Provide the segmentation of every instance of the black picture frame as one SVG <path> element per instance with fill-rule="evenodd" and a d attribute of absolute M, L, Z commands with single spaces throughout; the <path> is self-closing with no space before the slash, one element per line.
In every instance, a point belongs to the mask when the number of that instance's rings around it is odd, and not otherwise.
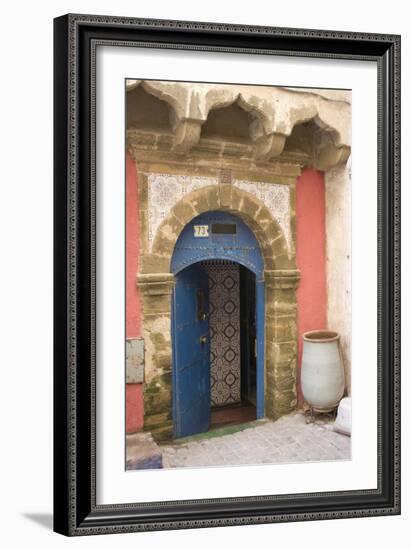
<path fill-rule="evenodd" d="M 400 514 L 400 36 L 390 35 L 236 25 L 70 14 L 54 19 L 54 387 L 54 531 L 68 536 L 278 522 Z M 378 255 L 378 487 L 374 490 L 357 490 L 332 493 L 321 493 L 114 505 L 96 505 L 95 338 L 96 303 L 95 284 L 96 270 L 94 110 L 95 100 L 95 42 L 116 45 L 146 45 L 200 50 L 231 51 L 246 53 L 376 61 L 378 68 Z"/>

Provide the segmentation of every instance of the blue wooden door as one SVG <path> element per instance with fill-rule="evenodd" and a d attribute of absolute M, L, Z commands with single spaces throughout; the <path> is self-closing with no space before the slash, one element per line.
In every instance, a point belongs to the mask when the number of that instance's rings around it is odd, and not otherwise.
<path fill-rule="evenodd" d="M 210 423 L 210 357 L 208 275 L 199 264 L 194 264 L 178 273 L 176 277 L 173 305 L 174 354 L 173 359 L 175 376 L 174 381 L 174 417 L 175 437 L 182 437 L 209 430 Z"/>

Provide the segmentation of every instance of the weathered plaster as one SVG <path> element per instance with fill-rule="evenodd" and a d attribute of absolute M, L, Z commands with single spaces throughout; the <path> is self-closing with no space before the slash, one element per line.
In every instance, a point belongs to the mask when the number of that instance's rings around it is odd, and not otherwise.
<path fill-rule="evenodd" d="M 351 260 L 351 169 L 350 162 L 345 165 L 328 170 L 325 174 L 326 204 L 326 247 L 327 259 L 326 264 L 327 286 L 327 319 L 329 328 L 337 331 L 341 334 L 340 345 L 345 369 L 347 392 L 351 394 Z"/>

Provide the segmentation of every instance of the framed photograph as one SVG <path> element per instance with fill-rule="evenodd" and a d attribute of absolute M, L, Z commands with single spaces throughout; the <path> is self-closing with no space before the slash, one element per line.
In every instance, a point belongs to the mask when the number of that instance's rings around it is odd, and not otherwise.
<path fill-rule="evenodd" d="M 400 36 L 69 14 L 54 20 L 55 206 L 54 530 L 66 536 L 400 514 Z"/>

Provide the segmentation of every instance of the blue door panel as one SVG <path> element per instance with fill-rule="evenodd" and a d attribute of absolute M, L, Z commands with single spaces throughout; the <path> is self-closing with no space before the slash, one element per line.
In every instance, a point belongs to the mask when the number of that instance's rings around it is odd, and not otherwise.
<path fill-rule="evenodd" d="M 175 436 L 182 437 L 209 430 L 210 421 L 210 355 L 208 322 L 208 276 L 199 264 L 188 267 L 180 272 L 176 277 L 173 314 L 174 328 L 174 355 L 173 360 L 175 375 L 174 402 Z"/>

